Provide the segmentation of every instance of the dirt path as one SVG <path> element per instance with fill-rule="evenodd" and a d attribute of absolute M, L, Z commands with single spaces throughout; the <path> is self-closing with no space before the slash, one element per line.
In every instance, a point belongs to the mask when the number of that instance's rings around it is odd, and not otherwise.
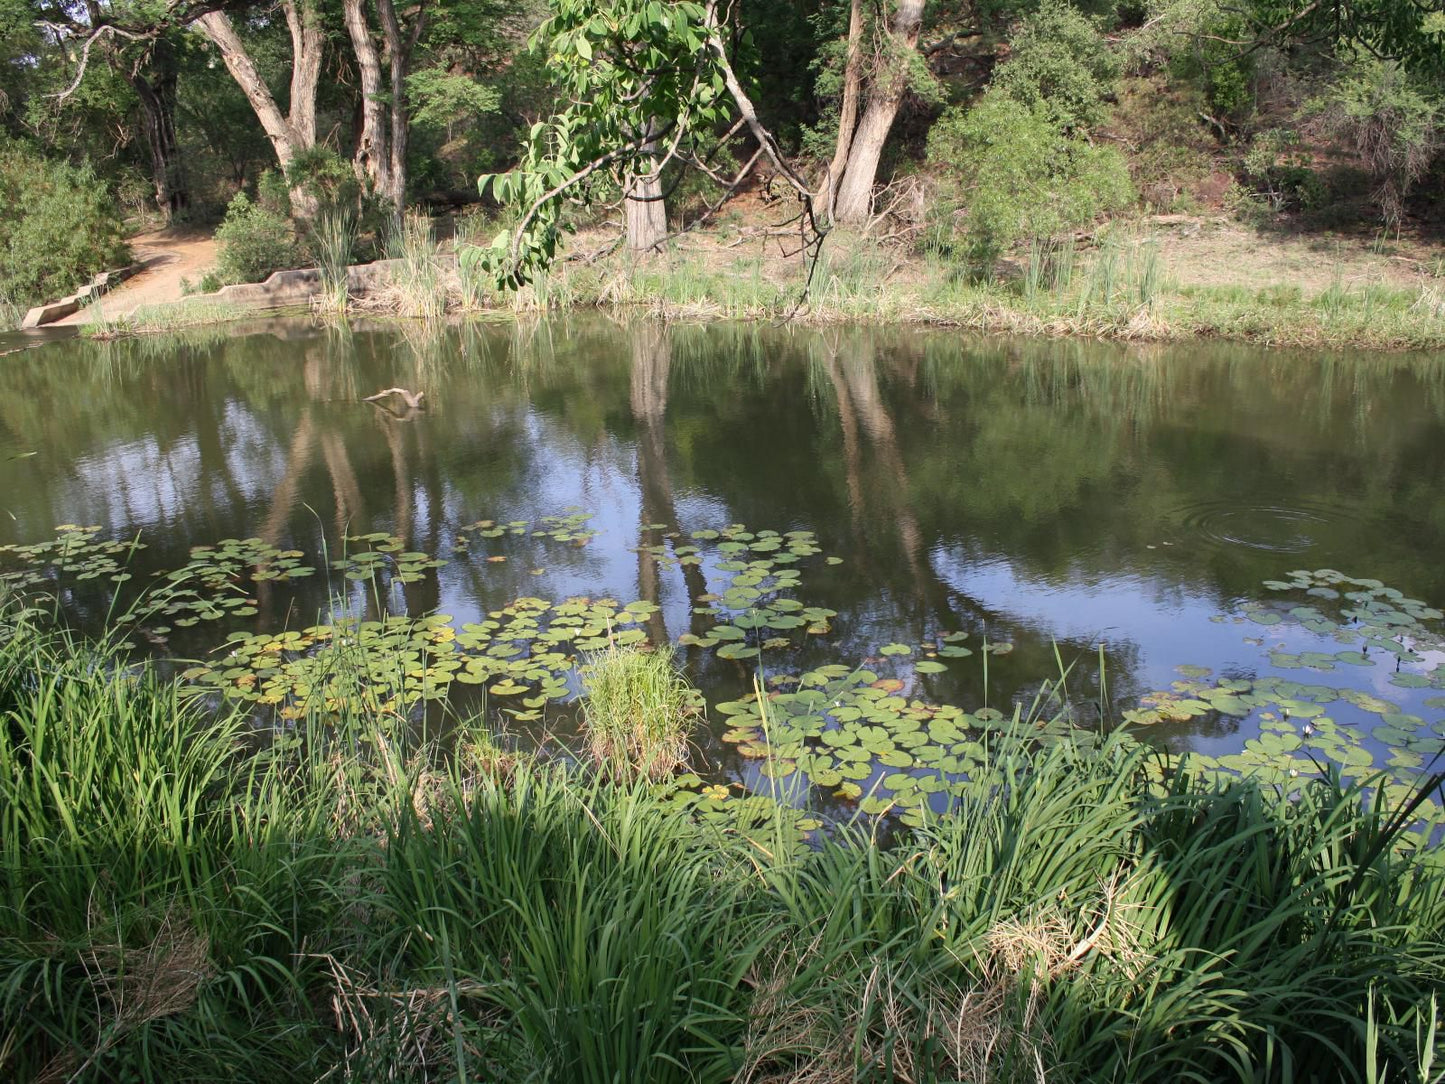
<path fill-rule="evenodd" d="M 102 312 L 106 318 L 113 318 L 129 312 L 139 306 L 178 299 L 182 296 L 182 277 L 195 284 L 209 267 L 214 266 L 217 245 L 209 232 L 183 228 L 167 228 L 136 236 L 131 242 L 137 262 L 145 265 L 144 270 L 102 298 Z M 86 323 L 94 318 L 91 310 L 82 310 L 57 322 L 61 325 Z"/>

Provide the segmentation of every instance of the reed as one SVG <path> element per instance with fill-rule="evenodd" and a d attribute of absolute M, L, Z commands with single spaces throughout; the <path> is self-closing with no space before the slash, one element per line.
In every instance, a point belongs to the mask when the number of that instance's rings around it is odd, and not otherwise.
<path fill-rule="evenodd" d="M 448 290 L 446 280 L 437 259 L 437 247 L 429 218 L 419 212 L 408 212 L 394 224 L 388 242 L 388 254 L 395 261 L 388 306 L 396 315 L 413 318 L 440 318 L 446 314 Z"/>
<path fill-rule="evenodd" d="M 346 207 L 333 207 L 320 212 L 312 228 L 310 247 L 320 273 L 321 293 L 312 303 L 318 311 L 334 314 L 346 312 L 349 298 L 348 271 L 353 257 L 358 236 L 358 222 L 354 211 Z"/>
<path fill-rule="evenodd" d="M 656 780 L 671 774 L 687 760 L 689 730 L 702 711 L 700 698 L 677 669 L 670 649 L 647 650 L 613 645 L 589 657 L 582 671 L 586 694 L 583 704 L 583 725 L 589 747 L 598 763 L 620 778 L 644 777 Z"/>

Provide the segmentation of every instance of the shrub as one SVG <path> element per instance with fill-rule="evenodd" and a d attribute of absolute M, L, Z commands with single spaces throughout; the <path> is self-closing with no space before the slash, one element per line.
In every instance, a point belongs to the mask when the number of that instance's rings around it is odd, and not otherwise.
<path fill-rule="evenodd" d="M 291 213 L 290 196 L 285 177 L 276 169 L 267 169 L 262 172 L 257 181 L 256 203 L 265 211 L 276 216 L 289 217 Z"/>
<path fill-rule="evenodd" d="M 1105 119 L 1104 99 L 1112 94 L 1121 69 L 1118 59 L 1111 53 L 1094 23 L 1078 10 L 1058 0 L 1047 0 L 1026 20 L 1013 40 L 1010 59 L 998 68 L 992 82 L 997 91 L 1041 113 L 1067 133 L 1092 126 Z"/>
<path fill-rule="evenodd" d="M 360 196 L 360 186 L 349 162 L 343 159 L 334 151 L 322 145 L 297 151 L 286 169 L 285 182 L 292 190 L 301 192 L 316 200 L 318 207 L 324 210 L 356 204 Z"/>
<path fill-rule="evenodd" d="M 1445 109 L 1395 62 L 1361 56 L 1354 59 L 1330 88 L 1307 106 L 1307 111 L 1325 115 L 1334 131 L 1355 146 L 1372 178 L 1371 200 L 1379 209 L 1387 226 L 1398 227 L 1405 195 L 1432 163 L 1445 135 Z"/>
<path fill-rule="evenodd" d="M 67 294 L 99 272 L 130 263 L 130 253 L 115 202 L 91 168 L 50 161 L 18 146 L 0 144 L 0 206 L 6 209 L 0 217 L 0 305 L 23 307 Z"/>
<path fill-rule="evenodd" d="M 1311 209 L 1319 204 L 1324 197 L 1323 183 L 1313 169 L 1310 156 L 1301 148 L 1298 134 L 1291 130 L 1275 128 L 1266 130 L 1256 135 L 1244 157 L 1243 164 L 1245 175 L 1254 189 L 1265 198 L 1272 210 Z"/>
<path fill-rule="evenodd" d="M 243 193 L 238 193 L 230 203 L 224 220 L 216 233 L 219 249 L 216 274 L 223 283 L 260 282 L 277 270 L 295 267 L 298 262 L 299 251 L 290 221 L 285 217 L 254 202 Z"/>
<path fill-rule="evenodd" d="M 986 271 L 1004 248 L 1023 238 L 1051 238 L 1129 206 L 1135 196 L 1126 161 L 1115 149 L 1094 146 L 1082 138 L 1066 135 L 1056 121 L 1010 97 L 991 91 L 971 110 L 953 109 L 942 116 L 929 135 L 928 160 L 950 174 L 957 184 L 961 202 L 967 207 L 967 245 L 974 260 Z"/>

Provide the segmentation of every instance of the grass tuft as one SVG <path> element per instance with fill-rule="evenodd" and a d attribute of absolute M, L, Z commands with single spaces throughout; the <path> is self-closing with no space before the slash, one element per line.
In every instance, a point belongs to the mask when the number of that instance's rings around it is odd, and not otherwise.
<path fill-rule="evenodd" d="M 448 283 L 438 260 L 438 251 L 429 217 L 417 212 L 407 212 L 394 226 L 388 245 L 388 255 L 397 262 L 392 271 L 390 306 L 397 316 L 414 318 L 441 318 L 447 311 Z"/>
<path fill-rule="evenodd" d="M 310 245 L 321 278 L 321 294 L 313 302 L 313 307 L 324 313 L 338 314 L 346 312 L 349 298 L 348 283 L 348 270 L 352 260 L 358 236 L 358 223 L 355 213 L 347 207 L 333 207 L 322 212 L 313 224 Z"/>
<path fill-rule="evenodd" d="M 689 729 L 702 711 L 701 697 L 677 669 L 670 649 L 642 650 L 636 647 L 613 645 L 589 658 L 582 672 L 586 689 L 583 722 L 587 743 L 598 763 L 620 778 L 643 777 L 658 780 L 670 775 L 687 761 Z"/>

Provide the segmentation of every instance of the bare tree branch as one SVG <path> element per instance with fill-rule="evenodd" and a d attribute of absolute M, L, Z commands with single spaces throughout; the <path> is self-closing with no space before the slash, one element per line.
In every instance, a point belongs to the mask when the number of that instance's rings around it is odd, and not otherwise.
<path fill-rule="evenodd" d="M 145 40 L 155 36 L 155 32 L 135 32 L 107 23 L 93 29 L 86 37 L 82 45 L 75 75 L 70 85 L 58 93 L 46 95 L 56 100 L 58 104 L 62 103 L 78 90 L 88 66 L 91 48 L 101 39 L 107 37 L 122 37 L 132 41 Z M 55 35 L 58 42 L 62 42 L 69 28 L 49 21 L 38 21 L 35 25 L 39 28 L 48 30 Z"/>

